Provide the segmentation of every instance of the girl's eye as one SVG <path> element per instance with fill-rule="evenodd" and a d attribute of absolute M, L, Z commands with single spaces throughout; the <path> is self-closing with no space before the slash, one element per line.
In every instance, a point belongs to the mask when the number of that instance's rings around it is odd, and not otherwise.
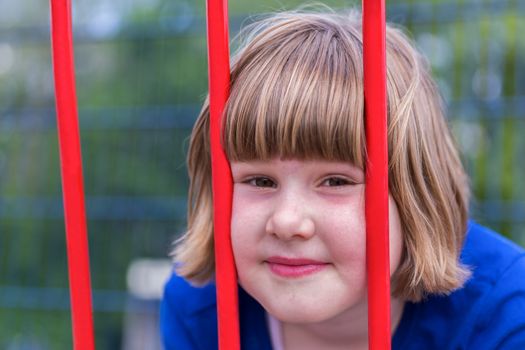
<path fill-rule="evenodd" d="M 249 179 L 245 182 L 247 183 L 254 186 L 258 187 L 262 187 L 266 188 L 270 187 L 271 188 L 275 188 L 276 186 L 275 182 L 272 180 L 266 177 L 255 177 L 250 179 Z"/>
<path fill-rule="evenodd" d="M 331 177 L 324 180 L 323 185 L 325 185 L 331 187 L 343 186 L 352 184 L 352 182 L 346 179 L 338 177 Z"/>

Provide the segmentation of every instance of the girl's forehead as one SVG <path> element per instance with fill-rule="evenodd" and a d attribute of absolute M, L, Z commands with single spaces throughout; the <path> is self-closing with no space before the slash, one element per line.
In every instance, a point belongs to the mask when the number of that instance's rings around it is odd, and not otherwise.
<path fill-rule="evenodd" d="M 234 161 L 230 162 L 233 171 L 238 170 L 245 170 L 265 168 L 269 168 L 278 171 L 286 171 L 313 170 L 324 170 L 348 172 L 359 174 L 363 173 L 363 169 L 352 163 L 347 161 L 320 159 L 307 159 L 289 158 L 285 159 L 276 157 L 266 160 L 257 159 L 244 161 Z"/>

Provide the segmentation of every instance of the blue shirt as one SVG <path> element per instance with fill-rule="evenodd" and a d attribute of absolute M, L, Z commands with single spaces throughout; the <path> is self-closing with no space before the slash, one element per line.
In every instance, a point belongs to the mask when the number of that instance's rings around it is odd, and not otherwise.
<path fill-rule="evenodd" d="M 472 269 L 473 274 L 464 287 L 446 296 L 432 296 L 419 303 L 406 303 L 401 320 L 392 339 L 392 350 L 405 350 L 420 349 L 429 350 L 462 349 L 485 350 L 525 350 L 525 251 L 513 243 L 490 230 L 474 223 L 470 222 L 460 260 Z M 193 287 L 180 277 L 174 274 L 166 285 L 164 297 L 161 306 L 161 330 L 163 343 L 166 349 L 187 350 L 208 350 L 217 349 L 217 321 L 215 287 L 213 283 L 201 288 Z M 239 287 L 239 311 L 242 349 L 255 350 L 272 350 L 265 317 L 265 309 Z"/>

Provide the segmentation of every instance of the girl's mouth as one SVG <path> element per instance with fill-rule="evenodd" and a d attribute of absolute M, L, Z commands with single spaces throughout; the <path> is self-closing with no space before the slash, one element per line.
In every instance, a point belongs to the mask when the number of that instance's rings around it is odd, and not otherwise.
<path fill-rule="evenodd" d="M 301 258 L 297 259 L 293 258 L 278 257 L 274 256 L 269 258 L 265 261 L 268 265 L 271 271 L 275 274 L 282 277 L 291 278 L 296 278 L 301 277 L 315 273 L 321 271 L 329 264 L 324 262 L 310 259 Z"/>

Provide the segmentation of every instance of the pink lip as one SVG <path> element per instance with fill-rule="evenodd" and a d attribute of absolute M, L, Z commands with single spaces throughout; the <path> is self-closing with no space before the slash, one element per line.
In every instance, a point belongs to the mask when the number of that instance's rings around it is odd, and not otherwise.
<path fill-rule="evenodd" d="M 282 257 L 278 257 L 274 256 L 267 259 L 266 261 L 268 264 L 271 271 L 276 274 L 283 277 L 300 277 L 312 274 L 321 270 L 325 268 L 328 264 L 324 262 L 310 259 L 301 258 L 295 259 Z"/>

